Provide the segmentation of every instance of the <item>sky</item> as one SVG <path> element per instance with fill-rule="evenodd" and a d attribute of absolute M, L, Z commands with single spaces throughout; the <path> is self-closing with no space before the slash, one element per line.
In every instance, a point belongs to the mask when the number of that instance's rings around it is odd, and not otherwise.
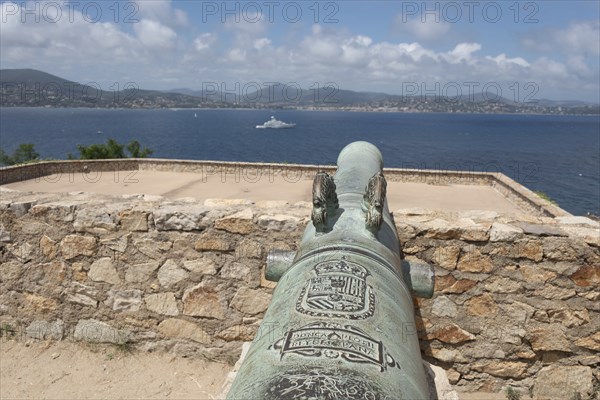
<path fill-rule="evenodd" d="M 494 92 L 518 103 L 539 99 L 600 101 L 600 2 L 596 0 L 582 1 L 442 1 L 438 2 L 406 1 L 181 1 L 174 0 L 103 1 L 2 1 L 0 5 L 0 68 L 34 68 L 80 83 L 93 83 L 107 91 L 133 84 L 142 89 L 221 89 L 241 96 L 259 87 L 274 85 L 282 90 L 288 87 L 337 87 L 342 89 L 412 95 L 457 96 L 483 92 Z"/>

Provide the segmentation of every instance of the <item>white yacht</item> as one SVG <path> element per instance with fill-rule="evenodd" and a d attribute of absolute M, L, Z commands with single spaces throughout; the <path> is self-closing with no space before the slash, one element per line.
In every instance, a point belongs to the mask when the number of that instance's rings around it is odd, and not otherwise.
<path fill-rule="evenodd" d="M 261 125 L 257 125 L 256 128 L 259 129 L 264 129 L 268 128 L 277 129 L 292 128 L 296 126 L 296 124 L 294 123 L 286 123 L 276 119 L 273 115 L 270 120 Z"/>

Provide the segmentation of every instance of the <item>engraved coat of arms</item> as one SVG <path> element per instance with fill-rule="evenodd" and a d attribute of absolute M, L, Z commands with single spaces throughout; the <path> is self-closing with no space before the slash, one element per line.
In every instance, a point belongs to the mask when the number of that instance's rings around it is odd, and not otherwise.
<path fill-rule="evenodd" d="M 296 310 L 301 313 L 313 316 L 321 316 L 354 319 L 364 319 L 373 315 L 375 303 L 375 296 L 372 287 L 367 283 L 368 271 L 358 264 L 341 259 L 342 260 L 327 261 L 317 264 L 313 269 L 314 275 L 303 288 L 296 304 Z"/>

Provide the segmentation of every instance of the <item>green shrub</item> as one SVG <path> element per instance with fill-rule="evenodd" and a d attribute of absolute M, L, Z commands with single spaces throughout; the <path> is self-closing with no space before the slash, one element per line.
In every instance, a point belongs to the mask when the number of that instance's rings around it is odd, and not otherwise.
<path fill-rule="evenodd" d="M 6 154 L 4 150 L 0 149 L 0 163 L 1 163 L 7 166 L 22 164 L 30 162 L 38 161 L 40 156 L 35 150 L 34 144 L 30 143 L 22 143 L 15 151 L 12 156 Z"/>
<path fill-rule="evenodd" d="M 139 142 L 135 140 L 126 145 L 117 142 L 116 140 L 109 138 L 106 144 L 93 144 L 88 146 L 76 145 L 80 155 L 79 159 L 85 160 L 92 159 L 119 159 L 131 157 L 136 158 L 145 158 L 152 154 L 152 150 L 146 147 L 142 148 Z M 73 159 L 73 156 L 69 154 L 69 159 Z M 129 154 L 130 155 L 126 155 L 125 148 Z"/>
<path fill-rule="evenodd" d="M 505 392 L 507 400 L 520 400 L 521 396 L 520 392 L 516 391 L 516 390 L 509 386 L 505 389 Z"/>

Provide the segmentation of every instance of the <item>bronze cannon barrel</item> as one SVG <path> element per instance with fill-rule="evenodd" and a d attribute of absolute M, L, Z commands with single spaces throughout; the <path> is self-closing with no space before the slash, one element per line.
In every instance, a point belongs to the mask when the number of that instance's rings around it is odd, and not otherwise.
<path fill-rule="evenodd" d="M 296 254 L 271 255 L 267 268 L 267 278 L 278 282 L 271 303 L 228 395 L 229 399 L 429 399 L 429 394 L 416 331 L 411 291 L 430 297 L 433 289 L 433 277 L 430 269 L 420 264 L 412 265 L 401 259 L 400 247 L 395 226 L 388 209 L 382 155 L 376 147 L 366 142 L 356 142 L 344 147 L 338 158 L 338 168 L 334 179 L 323 173 L 317 174 L 314 181 L 312 223 L 308 224 Z"/>

